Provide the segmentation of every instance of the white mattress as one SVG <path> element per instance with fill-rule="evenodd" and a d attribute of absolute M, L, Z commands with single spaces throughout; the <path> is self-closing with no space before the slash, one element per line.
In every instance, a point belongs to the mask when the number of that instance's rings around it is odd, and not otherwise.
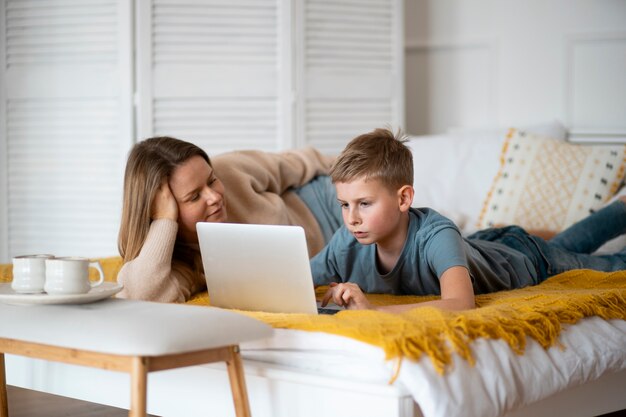
<path fill-rule="evenodd" d="M 456 355 L 452 366 L 444 377 L 436 373 L 428 357 L 417 361 L 404 360 L 401 365 L 399 376 L 395 384 L 399 384 L 413 396 L 425 417 L 482 416 L 499 416 L 517 408 L 539 401 L 561 391 L 596 379 L 604 374 L 626 370 L 626 321 L 620 320 L 606 321 L 595 317 L 582 320 L 576 325 L 568 326 L 560 336 L 560 345 L 546 350 L 529 338 L 524 355 L 517 355 L 501 340 L 480 339 L 471 344 L 476 363 L 474 367 Z M 367 382 L 386 383 L 392 378 L 395 361 L 385 361 L 383 351 L 379 348 L 349 338 L 316 332 L 277 329 L 273 338 L 242 344 L 243 358 L 286 366 L 308 372 Z"/>
<path fill-rule="evenodd" d="M 311 373 L 363 382 L 388 383 L 392 375 L 392 363 L 385 361 L 385 356 L 382 349 L 353 339 L 321 332 L 311 332 L 295 330 L 275 329 L 273 337 L 250 342 L 246 342 L 240 345 L 243 358 L 261 362 L 265 362 L 299 369 Z"/>

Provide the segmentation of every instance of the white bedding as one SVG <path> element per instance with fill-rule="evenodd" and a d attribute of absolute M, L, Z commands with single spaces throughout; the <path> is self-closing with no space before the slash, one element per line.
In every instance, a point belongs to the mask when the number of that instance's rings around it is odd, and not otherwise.
<path fill-rule="evenodd" d="M 564 390 L 596 379 L 604 374 L 626 370 L 626 321 L 618 320 L 606 321 L 592 316 L 566 328 L 560 336 L 561 347 L 556 346 L 546 350 L 529 338 L 524 355 L 517 355 L 503 341 L 480 339 L 471 344 L 476 363 L 473 367 L 456 355 L 451 369 L 443 377 L 436 372 L 427 357 L 417 361 L 403 360 L 396 384 L 400 384 L 412 395 L 425 417 L 482 416 L 499 416 L 522 406 L 536 402 Z M 273 338 L 262 341 L 246 343 L 242 347 L 243 358 L 283 365 L 309 372 L 368 382 L 386 382 L 392 378 L 395 361 L 385 361 L 383 351 L 377 347 L 339 336 L 322 333 L 277 329 Z"/>

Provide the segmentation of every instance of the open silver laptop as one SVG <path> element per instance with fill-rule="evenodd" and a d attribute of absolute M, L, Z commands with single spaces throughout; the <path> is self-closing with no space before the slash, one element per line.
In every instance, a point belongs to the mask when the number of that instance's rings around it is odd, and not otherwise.
<path fill-rule="evenodd" d="M 211 305 L 224 308 L 269 312 L 318 314 L 318 307 L 316 301 L 304 231 L 302 227 L 294 226 L 261 225 L 222 223 L 197 223 L 197 230 L 200 248 Z M 339 308 L 335 306 L 319 312 L 329 313 Z"/>

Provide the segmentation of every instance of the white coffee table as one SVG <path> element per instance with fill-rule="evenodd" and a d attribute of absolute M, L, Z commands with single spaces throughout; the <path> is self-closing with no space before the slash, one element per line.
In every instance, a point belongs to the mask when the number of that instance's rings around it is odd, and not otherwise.
<path fill-rule="evenodd" d="M 250 417 L 250 412 L 241 359 L 239 353 L 239 343 L 270 336 L 273 331 L 270 326 L 246 316 L 220 309 L 194 306 L 113 299 L 109 299 L 95 303 L 75 305 L 13 305 L 0 303 L 0 317 L 2 321 L 0 328 L 0 417 L 8 417 L 8 402 L 7 398 L 4 354 L 11 354 L 129 373 L 131 377 L 131 399 L 129 417 L 145 417 L 147 409 L 147 373 L 157 371 L 219 361 L 226 361 L 236 415 L 240 417 Z"/>

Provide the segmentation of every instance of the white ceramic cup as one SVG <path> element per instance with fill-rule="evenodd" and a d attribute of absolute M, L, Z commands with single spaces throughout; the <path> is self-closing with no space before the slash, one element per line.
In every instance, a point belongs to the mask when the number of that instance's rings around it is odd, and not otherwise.
<path fill-rule="evenodd" d="M 41 293 L 44 291 L 45 277 L 45 260 L 55 256 L 47 254 L 38 254 L 36 255 L 27 255 L 17 256 L 12 259 L 13 266 L 12 271 L 13 279 L 10 287 L 17 293 Z"/>
<path fill-rule="evenodd" d="M 104 280 L 104 274 L 99 262 L 95 261 L 91 262 L 88 258 L 76 257 L 57 257 L 59 258 L 47 259 L 45 262 L 45 276 L 46 276 L 44 288 L 45 292 L 52 295 L 60 295 L 83 294 L 87 293 L 93 288 L 102 284 Z M 97 268 L 99 275 L 99 280 L 94 282 L 89 281 L 89 267 Z"/>

